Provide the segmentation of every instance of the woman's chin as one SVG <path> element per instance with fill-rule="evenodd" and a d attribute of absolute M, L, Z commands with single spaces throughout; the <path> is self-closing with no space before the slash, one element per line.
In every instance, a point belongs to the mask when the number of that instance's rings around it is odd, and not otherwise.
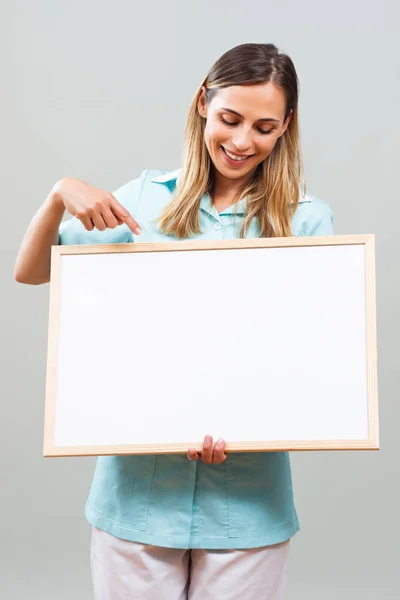
<path fill-rule="evenodd" d="M 248 175 L 253 172 L 254 168 L 245 167 L 239 168 L 231 168 L 225 164 L 220 161 L 215 161 L 214 159 L 213 164 L 215 169 L 222 175 L 227 178 L 232 179 L 237 179 L 242 177 Z"/>

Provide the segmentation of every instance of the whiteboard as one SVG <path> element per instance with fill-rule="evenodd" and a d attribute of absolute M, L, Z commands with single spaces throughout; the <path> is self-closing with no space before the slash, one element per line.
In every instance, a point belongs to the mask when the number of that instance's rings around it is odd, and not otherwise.
<path fill-rule="evenodd" d="M 186 453 L 190 446 L 200 450 L 205 434 L 225 438 L 228 451 L 352 449 L 379 449 L 378 422 L 374 235 L 274 238 L 205 242 L 143 243 L 52 247 L 44 444 L 44 456 L 161 453 Z"/>

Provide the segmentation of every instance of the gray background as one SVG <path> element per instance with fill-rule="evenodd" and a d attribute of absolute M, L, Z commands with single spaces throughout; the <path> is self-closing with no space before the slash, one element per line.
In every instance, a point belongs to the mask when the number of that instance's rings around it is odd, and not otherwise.
<path fill-rule="evenodd" d="M 399 7 L 397 0 L 379 2 L 340 0 L 330 3 L 307 0 L 254 1 L 222 0 L 152 2 L 81 0 L 2 0 L 0 5 L 1 115 L 1 286 L 1 450 L 0 595 L 11 600 L 92 599 L 89 563 L 90 530 L 82 515 L 94 465 L 94 458 L 42 459 L 42 450 L 49 286 L 24 286 L 12 280 L 15 257 L 28 223 L 58 178 L 69 174 L 111 191 L 139 174 L 143 168 L 176 169 L 180 164 L 183 130 L 190 100 L 212 63 L 231 46 L 250 41 L 273 42 L 293 57 L 301 83 L 300 111 L 308 189 L 328 202 L 334 211 L 336 234 L 377 233 L 377 286 L 381 452 L 296 453 L 292 457 L 297 505 L 303 527 L 292 546 L 287 600 L 398 598 L 399 479 L 397 434 L 399 414 L 398 394 L 399 280 L 398 243 L 399 195 L 398 175 L 400 122 Z"/>

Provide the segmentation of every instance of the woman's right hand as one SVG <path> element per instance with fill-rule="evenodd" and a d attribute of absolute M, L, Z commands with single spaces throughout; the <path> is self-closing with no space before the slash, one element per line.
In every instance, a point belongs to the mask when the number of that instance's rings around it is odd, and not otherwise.
<path fill-rule="evenodd" d="M 140 227 L 130 214 L 117 200 L 111 193 L 95 187 L 83 181 L 69 177 L 65 177 L 56 184 L 53 190 L 53 194 L 64 206 L 67 211 L 74 217 L 80 220 L 86 229 L 90 231 L 95 228 L 102 231 L 108 228 L 114 229 L 115 227 L 124 223 L 138 236 L 141 232 Z"/>

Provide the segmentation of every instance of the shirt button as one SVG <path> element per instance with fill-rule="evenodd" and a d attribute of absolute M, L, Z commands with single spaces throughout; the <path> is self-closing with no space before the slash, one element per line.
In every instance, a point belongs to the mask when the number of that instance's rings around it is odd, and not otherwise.
<path fill-rule="evenodd" d="M 218 222 L 214 224 L 216 225 L 214 226 L 216 230 L 219 230 L 221 228 L 221 224 Z"/>

